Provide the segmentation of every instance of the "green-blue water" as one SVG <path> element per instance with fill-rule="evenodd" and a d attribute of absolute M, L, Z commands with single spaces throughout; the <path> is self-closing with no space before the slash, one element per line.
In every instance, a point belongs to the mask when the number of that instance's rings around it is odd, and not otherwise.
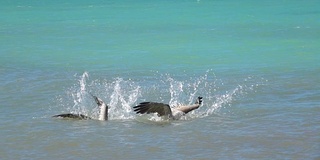
<path fill-rule="evenodd" d="M 208 1 L 204 0 L 154 1 L 97 1 L 3 1 L 0 4 L 0 138 L 2 143 L 0 149 L 1 159 L 139 159 L 143 158 L 170 159 L 315 159 L 320 158 L 320 120 L 319 116 L 320 110 L 320 4 L 318 0 L 296 1 L 251 1 Z M 167 124 L 142 123 L 133 112 L 131 107 L 143 101 L 155 101 L 167 103 L 171 105 L 190 104 L 200 95 L 204 97 L 204 104 L 197 110 L 188 115 L 182 120 Z M 52 115 L 65 112 L 76 112 L 96 117 L 98 110 L 89 94 L 94 94 L 103 99 L 110 107 L 110 122 L 86 121 L 64 121 L 51 118 Z"/>

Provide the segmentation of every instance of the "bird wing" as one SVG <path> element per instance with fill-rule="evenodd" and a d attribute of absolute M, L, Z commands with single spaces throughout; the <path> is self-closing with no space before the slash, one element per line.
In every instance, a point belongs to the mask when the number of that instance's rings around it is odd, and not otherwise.
<path fill-rule="evenodd" d="M 168 104 L 153 102 L 143 102 L 138 105 L 134 107 L 133 107 L 135 112 L 138 114 L 143 114 L 156 113 L 159 115 L 157 116 L 172 115 L 172 112 L 170 106 Z"/>

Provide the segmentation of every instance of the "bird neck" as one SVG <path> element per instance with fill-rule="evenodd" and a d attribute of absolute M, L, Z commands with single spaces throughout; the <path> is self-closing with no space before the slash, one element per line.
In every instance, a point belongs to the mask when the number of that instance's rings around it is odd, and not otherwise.
<path fill-rule="evenodd" d="M 185 113 L 186 114 L 191 111 L 195 110 L 195 109 L 199 108 L 200 105 L 198 104 L 192 104 L 194 105 L 180 106 L 176 109 L 178 110 Z"/>
<path fill-rule="evenodd" d="M 103 103 L 100 107 L 100 109 L 99 120 L 104 121 L 108 120 L 108 106 L 107 108 L 106 104 Z"/>

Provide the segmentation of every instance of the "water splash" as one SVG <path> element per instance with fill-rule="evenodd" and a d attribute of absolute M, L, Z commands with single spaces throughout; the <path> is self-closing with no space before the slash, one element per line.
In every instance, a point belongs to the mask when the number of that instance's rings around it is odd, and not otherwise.
<path fill-rule="evenodd" d="M 147 123 L 145 124 L 150 124 L 161 125 L 170 124 L 170 120 L 168 119 L 166 119 L 162 117 L 157 116 L 157 115 L 155 112 L 154 114 L 140 115 L 136 116 L 135 120 L 139 121 L 137 122 Z"/>
<path fill-rule="evenodd" d="M 220 109 L 225 108 L 231 107 L 235 102 L 239 100 L 248 99 L 247 95 L 249 94 L 253 94 L 258 91 L 257 90 L 258 88 L 267 84 L 267 80 L 263 78 L 256 77 L 252 76 L 248 76 L 242 80 L 237 80 L 236 84 L 233 82 L 234 87 L 228 90 L 224 91 L 224 93 L 219 94 L 215 94 L 212 98 L 216 99 L 215 100 L 210 102 L 210 104 L 208 104 L 208 108 L 203 113 L 204 116 L 208 116 L 216 112 L 220 111 Z M 225 87 L 226 83 L 221 83 L 219 87 L 217 87 L 217 90 L 221 90 L 221 88 L 227 88 Z M 226 84 L 229 86 L 231 85 Z"/>
<path fill-rule="evenodd" d="M 76 76 L 78 82 L 67 90 L 67 96 L 60 96 L 57 100 L 68 112 L 85 114 L 94 118 L 97 118 L 99 114 L 99 109 L 92 98 L 90 94 L 100 97 L 109 107 L 109 119 L 133 119 L 137 117 L 131 108 L 142 101 L 151 101 L 167 103 L 173 107 L 181 105 L 187 105 L 195 103 L 198 96 L 203 96 L 203 104 L 200 108 L 189 113 L 182 119 L 186 120 L 201 117 L 209 116 L 221 110 L 219 109 L 230 107 L 235 102 L 240 99 L 245 98 L 245 95 L 256 92 L 256 89 L 267 82 L 263 79 L 252 76 L 248 76 L 242 80 L 238 80 L 235 82 L 228 82 L 224 80 L 218 79 L 212 70 L 207 70 L 204 75 L 192 76 L 187 79 L 183 78 L 182 80 L 168 74 L 155 74 L 152 80 L 138 81 L 137 82 L 130 79 L 119 78 L 107 79 L 99 79 L 89 80 L 89 72 L 85 72 L 80 76 Z M 72 105 L 70 105 L 70 101 L 72 101 Z"/>
<path fill-rule="evenodd" d="M 80 78 L 79 83 L 80 87 L 80 91 L 79 89 L 76 93 L 71 93 L 71 94 L 73 98 L 74 106 L 73 104 L 72 108 L 78 110 L 78 112 L 87 112 L 86 107 L 85 107 L 82 105 L 80 105 L 85 98 L 86 94 L 86 81 L 89 77 L 88 73 L 86 72 L 84 72 Z"/>
<path fill-rule="evenodd" d="M 108 86 L 109 84 L 106 84 L 109 89 L 113 87 L 112 93 L 110 96 L 111 102 L 110 100 L 109 106 L 111 106 L 110 111 L 110 118 L 113 119 L 129 119 L 133 118 L 132 114 L 131 113 L 132 108 L 130 107 L 136 102 L 138 97 L 140 94 L 140 86 L 137 85 L 133 82 L 129 80 L 126 81 L 121 78 L 116 78 L 114 82 L 110 84 L 112 86 Z M 115 106 L 117 107 L 112 107 Z"/>
<path fill-rule="evenodd" d="M 72 113 L 79 114 L 77 113 L 85 114 L 90 116 L 90 110 L 91 106 L 95 106 L 91 99 L 93 98 L 87 93 L 87 81 L 89 78 L 89 74 L 85 71 L 81 76 L 75 75 L 77 83 L 70 87 L 71 88 L 66 89 L 66 96 L 65 94 L 61 95 L 58 95 L 56 99 L 58 103 L 57 107 L 59 107 L 63 109 L 63 113 Z M 89 96 L 91 97 L 90 102 L 89 100 Z"/>
<path fill-rule="evenodd" d="M 131 108 L 137 100 L 140 94 L 140 87 L 131 80 L 125 80 L 122 78 L 116 78 L 111 80 L 103 79 L 96 79 L 89 81 L 89 72 L 85 72 L 80 76 L 79 76 L 77 81 L 78 83 L 69 88 L 66 92 L 67 96 L 63 95 L 59 96 L 57 99 L 60 104 L 66 111 L 63 112 L 78 113 L 87 115 L 93 118 L 97 119 L 99 115 L 99 110 L 100 110 L 92 97 L 94 95 L 102 99 L 109 107 L 109 119 L 133 119 L 134 115 Z M 73 101 L 72 106 L 70 101 Z"/>
<path fill-rule="evenodd" d="M 170 98 L 169 105 L 172 106 L 178 106 L 179 104 L 179 98 L 183 92 L 184 90 L 183 85 L 184 87 L 184 83 L 180 81 L 177 81 L 170 77 L 167 80 L 170 84 L 169 90 L 171 99 Z"/>
<path fill-rule="evenodd" d="M 249 76 L 243 79 L 237 80 L 234 82 L 218 79 L 212 70 L 207 70 L 204 75 L 193 76 L 188 79 L 179 80 L 168 74 L 158 75 L 161 83 L 157 82 L 154 82 L 158 84 L 153 86 L 154 89 L 162 92 L 156 94 L 161 95 L 159 99 L 156 98 L 160 96 L 153 95 L 156 100 L 162 102 L 167 103 L 171 106 L 188 105 L 195 103 L 198 96 L 203 96 L 203 105 L 199 109 L 195 110 L 183 117 L 186 120 L 195 118 L 200 117 L 206 117 L 218 112 L 223 108 L 227 108 L 239 100 L 247 98 L 246 95 L 256 92 L 257 88 L 266 84 L 266 80 L 262 78 L 251 76 Z M 147 88 L 142 91 L 142 97 L 148 97 L 154 93 L 154 91 L 149 92 Z M 163 101 L 162 97 L 166 97 L 165 95 L 170 95 L 167 96 L 168 101 Z"/>

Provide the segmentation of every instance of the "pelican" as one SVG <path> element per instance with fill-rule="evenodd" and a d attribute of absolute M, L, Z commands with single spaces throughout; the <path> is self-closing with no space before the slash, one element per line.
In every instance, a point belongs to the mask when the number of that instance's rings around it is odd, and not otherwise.
<path fill-rule="evenodd" d="M 95 100 L 95 101 L 98 105 L 100 109 L 99 117 L 98 120 L 103 121 L 107 121 L 108 119 L 108 107 L 101 99 L 97 97 L 92 95 Z M 62 118 L 78 119 L 82 120 L 87 119 L 94 119 L 92 118 L 82 114 L 77 114 L 67 113 L 65 114 L 54 115 L 53 117 Z"/>
<path fill-rule="evenodd" d="M 198 97 L 196 103 L 192 105 L 179 106 L 174 108 L 171 108 L 168 104 L 153 102 L 143 102 L 138 105 L 133 107 L 136 114 L 142 114 L 157 113 L 158 116 L 163 117 L 167 117 L 171 120 L 178 120 L 183 116 L 191 111 L 195 110 L 195 109 L 199 108 L 202 102 L 202 97 Z"/>

